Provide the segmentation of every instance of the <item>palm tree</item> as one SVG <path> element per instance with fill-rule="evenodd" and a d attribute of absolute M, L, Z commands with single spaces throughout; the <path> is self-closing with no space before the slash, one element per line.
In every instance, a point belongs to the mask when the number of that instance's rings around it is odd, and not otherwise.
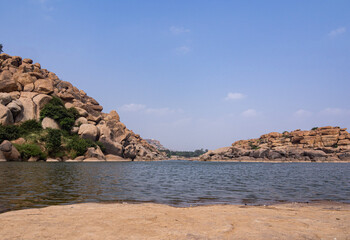
<path fill-rule="evenodd" d="M 0 55 L 3 51 L 2 48 L 4 47 L 2 46 L 4 45 L 0 44 Z"/>

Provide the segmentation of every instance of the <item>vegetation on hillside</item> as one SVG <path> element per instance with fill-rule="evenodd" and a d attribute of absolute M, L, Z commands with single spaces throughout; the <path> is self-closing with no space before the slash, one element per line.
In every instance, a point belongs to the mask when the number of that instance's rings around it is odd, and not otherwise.
<path fill-rule="evenodd" d="M 75 133 L 71 133 L 71 130 L 74 125 L 75 120 L 80 116 L 75 108 L 66 109 L 61 99 L 55 97 L 47 104 L 46 104 L 40 114 L 40 120 L 49 117 L 55 120 L 60 125 L 61 129 L 43 129 L 40 121 L 33 120 L 29 120 L 17 125 L 0 126 L 0 142 L 7 140 L 11 141 L 21 138 L 25 138 L 25 143 L 20 145 L 17 141 L 14 145 L 21 155 L 22 159 L 27 160 L 31 157 L 35 157 L 44 160 L 48 157 L 58 158 L 71 158 L 73 159 L 84 154 L 89 147 L 100 147 L 103 152 L 104 150 L 102 143 L 92 141 L 88 139 L 84 139 Z"/>

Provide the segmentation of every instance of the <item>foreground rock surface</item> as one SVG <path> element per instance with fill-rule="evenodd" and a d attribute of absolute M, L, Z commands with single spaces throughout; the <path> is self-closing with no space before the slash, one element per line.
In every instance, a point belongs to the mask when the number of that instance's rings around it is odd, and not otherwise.
<path fill-rule="evenodd" d="M 245 140 L 241 140 L 234 143 L 229 147 L 225 147 L 210 151 L 204 154 L 199 158 L 202 160 L 221 160 L 256 161 L 315 161 L 319 162 L 326 161 L 326 162 L 343 161 L 350 162 L 350 135 L 345 128 L 327 126 L 325 127 L 315 128 L 309 131 L 303 131 L 299 129 L 291 132 L 286 131 L 282 133 L 273 132 L 268 134 L 264 134 L 260 138 Z"/>
<path fill-rule="evenodd" d="M 32 209 L 9 212 L 0 214 L 0 235 L 4 240 L 11 239 L 35 239 L 39 240 L 48 239 L 99 239 L 103 240 L 114 239 L 333 239 L 347 239 L 350 235 L 350 206 L 343 204 L 318 204 L 314 205 L 300 204 L 291 204 L 264 206 L 215 205 L 189 208 L 176 208 L 165 205 L 149 204 L 106 204 L 89 203 L 83 204 L 60 206 L 55 206 L 39 209 Z"/>
<path fill-rule="evenodd" d="M 35 63 L 30 59 L 23 59 L 17 56 L 13 56 L 3 53 L 0 56 L 0 124 L 5 125 L 17 124 L 29 120 L 34 119 L 38 120 L 42 109 L 50 100 L 54 96 L 61 98 L 65 104 L 66 108 L 73 107 L 77 109 L 81 117 L 77 121 L 73 132 L 78 133 L 81 137 L 102 142 L 106 148 L 106 154 L 111 154 L 119 156 L 126 159 L 147 160 L 160 160 L 166 157 L 154 147 L 149 144 L 137 134 L 130 130 L 121 122 L 118 113 L 114 110 L 109 113 L 102 113 L 103 107 L 94 99 L 68 82 L 60 80 L 56 74 L 41 67 L 40 63 Z M 44 128 L 58 128 L 58 125 L 51 119 L 46 119 L 43 123 Z"/>

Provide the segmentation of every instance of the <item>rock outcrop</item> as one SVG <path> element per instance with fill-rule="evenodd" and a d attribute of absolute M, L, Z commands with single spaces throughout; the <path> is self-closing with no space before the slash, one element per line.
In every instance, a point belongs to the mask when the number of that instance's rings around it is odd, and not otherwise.
<path fill-rule="evenodd" d="M 242 160 L 261 161 L 265 160 L 284 161 L 350 161 L 350 135 L 345 128 L 327 126 L 327 127 L 314 128 L 309 131 L 296 130 L 291 132 L 286 131 L 282 133 L 273 132 L 268 134 L 262 135 L 260 138 L 247 140 L 241 140 L 234 143 L 229 147 L 220 148 L 216 150 L 207 152 L 200 157 L 201 160 Z"/>
<path fill-rule="evenodd" d="M 160 142 L 160 141 L 153 139 L 145 139 L 149 144 L 153 146 L 157 149 L 161 151 L 162 151 L 169 150 L 163 146 Z"/>
<path fill-rule="evenodd" d="M 159 159 L 163 159 L 164 155 L 132 131 L 127 128 L 120 120 L 118 113 L 114 110 L 109 113 L 102 113 L 103 107 L 94 99 L 68 82 L 60 80 L 54 73 L 42 68 L 39 63 L 35 63 L 30 59 L 23 59 L 17 56 L 12 57 L 7 54 L 3 53 L 0 56 L 0 124 L 4 125 L 17 124 L 31 119 L 35 119 L 39 120 L 41 110 L 44 106 L 54 95 L 60 98 L 64 101 L 66 108 L 75 107 L 78 111 L 81 117 L 77 121 L 73 130 L 83 137 L 102 142 L 105 146 L 106 150 L 106 154 L 113 154 L 125 158 L 154 160 Z M 44 121 L 45 127 L 58 128 L 49 118 Z M 87 155 L 89 156 L 94 155 L 90 149 Z M 98 151 L 99 158 L 104 159 L 99 152 Z"/>

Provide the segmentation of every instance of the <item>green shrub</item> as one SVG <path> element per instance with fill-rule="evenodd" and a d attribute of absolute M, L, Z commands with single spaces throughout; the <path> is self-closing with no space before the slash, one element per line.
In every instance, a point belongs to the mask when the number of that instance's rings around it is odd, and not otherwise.
<path fill-rule="evenodd" d="M 78 117 L 79 119 L 80 115 L 77 109 L 73 107 L 69 108 L 66 110 L 72 115 L 73 115 L 76 120 Z"/>
<path fill-rule="evenodd" d="M 314 127 L 310 130 L 317 130 L 318 128 L 319 127 Z"/>
<path fill-rule="evenodd" d="M 34 144 L 14 144 L 14 145 L 19 152 L 20 152 L 22 159 L 28 160 L 31 157 L 37 157 L 42 160 L 46 159 L 46 154 L 42 151 L 38 145 Z"/>
<path fill-rule="evenodd" d="M 62 135 L 61 130 L 55 129 L 48 129 L 48 134 L 46 138 L 46 148 L 49 155 L 50 156 L 56 156 L 55 154 L 59 152 L 61 149 L 61 137 Z"/>
<path fill-rule="evenodd" d="M 42 130 L 42 128 L 41 123 L 33 119 L 34 120 L 28 120 L 22 123 L 19 127 L 19 128 L 21 135 L 30 134 L 28 133 L 38 132 Z"/>
<path fill-rule="evenodd" d="M 19 138 L 20 136 L 20 131 L 18 126 L 14 125 L 10 125 L 6 126 L 0 125 L 0 143 L 5 140 L 14 140 Z"/>
<path fill-rule="evenodd" d="M 60 126 L 63 130 L 70 131 L 73 126 L 75 121 L 79 116 L 79 115 L 78 111 L 74 108 L 66 109 L 61 99 L 57 97 L 53 97 L 50 101 L 50 102 L 46 104 L 40 113 L 40 119 L 42 120 L 46 117 L 48 117 L 54 119 Z"/>
<path fill-rule="evenodd" d="M 74 135 L 74 136 L 70 138 L 68 143 L 67 145 L 67 149 L 71 151 L 73 155 L 72 158 L 76 158 L 75 157 L 84 155 L 88 148 L 93 147 L 97 148 L 96 147 L 96 142 L 95 144 L 92 140 L 80 138 L 78 135 Z"/>
<path fill-rule="evenodd" d="M 338 144 L 333 144 L 332 147 L 334 148 L 338 148 Z"/>

